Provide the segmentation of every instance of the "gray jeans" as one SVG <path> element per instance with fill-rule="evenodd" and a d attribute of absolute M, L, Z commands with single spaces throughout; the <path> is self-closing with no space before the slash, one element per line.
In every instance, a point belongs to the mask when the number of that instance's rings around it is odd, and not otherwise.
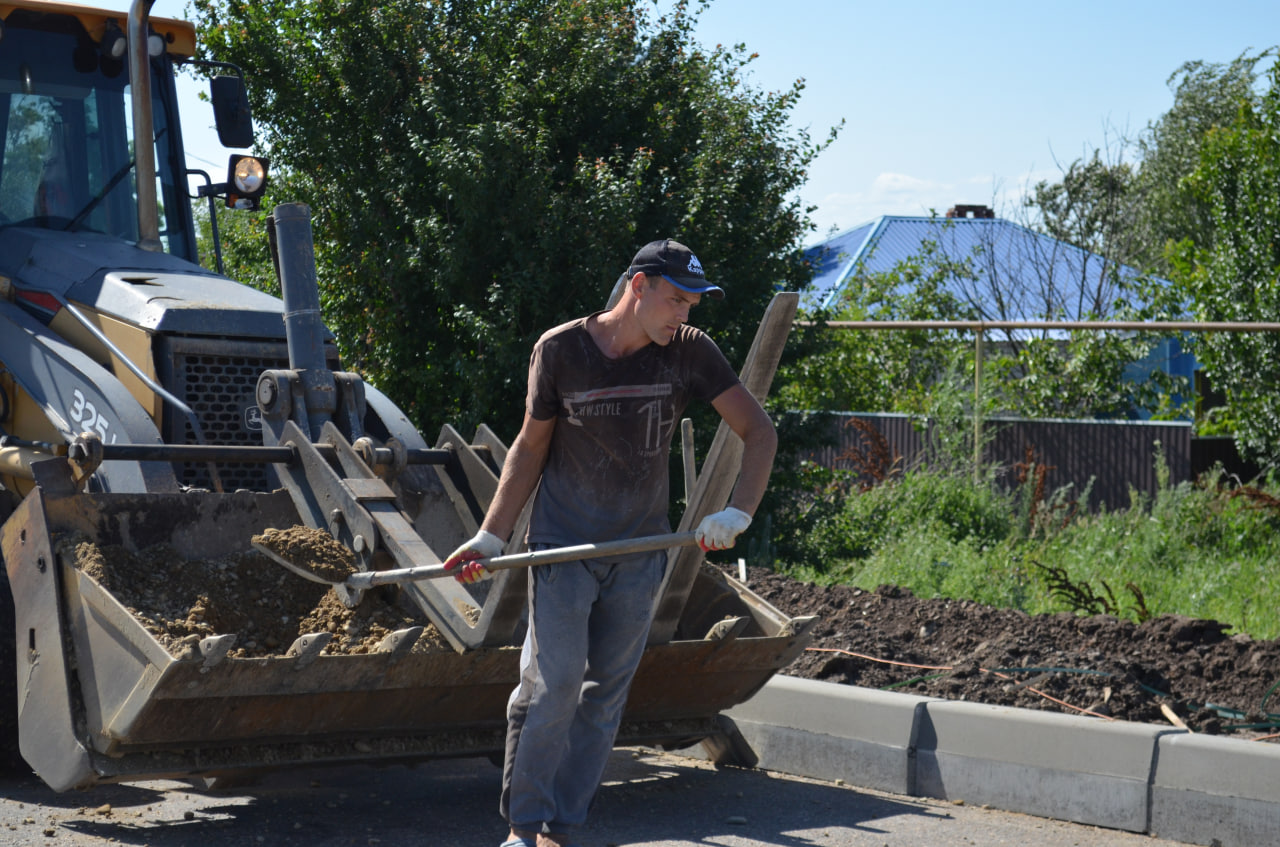
<path fill-rule="evenodd" d="M 508 728 L 500 812 L 512 827 L 521 831 L 563 833 L 584 822 L 610 756 L 633 675 L 644 650 L 655 601 L 665 571 L 666 551 L 619 563 L 591 560 L 539 566 L 531 569 L 529 587 L 529 625 L 521 656 L 521 678 L 508 703 Z"/>

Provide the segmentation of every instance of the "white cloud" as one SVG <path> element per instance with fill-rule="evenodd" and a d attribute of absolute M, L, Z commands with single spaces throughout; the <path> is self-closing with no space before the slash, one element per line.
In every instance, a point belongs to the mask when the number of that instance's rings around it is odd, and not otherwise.
<path fill-rule="evenodd" d="M 1002 217 L 1021 222 L 1027 217 L 1021 202 L 1039 180 L 1054 182 L 1062 177 L 1057 169 L 1031 171 L 1015 180 L 988 174 L 974 174 L 955 181 L 942 181 L 896 172 L 881 172 L 858 190 L 838 190 L 829 182 L 809 184 L 804 194 L 805 201 L 818 207 L 811 215 L 817 227 L 815 240 L 820 240 L 833 232 L 847 230 L 883 215 L 927 216 L 934 211 L 941 215 L 956 204 L 989 205 Z"/>
<path fill-rule="evenodd" d="M 968 202 L 957 198 L 957 192 L 953 185 L 901 173 L 885 172 L 877 174 L 863 190 L 820 192 L 823 186 L 811 184 L 805 198 L 817 208 L 812 216 L 817 226 L 817 234 L 822 238 L 834 230 L 846 230 L 883 215 L 928 215 L 933 208 L 942 213 L 955 202 Z"/>
<path fill-rule="evenodd" d="M 932 180 L 922 179 L 906 174 L 887 172 L 876 176 L 872 182 L 871 195 L 884 199 L 908 197 L 914 197 L 926 192 L 931 193 L 947 186 Z"/>

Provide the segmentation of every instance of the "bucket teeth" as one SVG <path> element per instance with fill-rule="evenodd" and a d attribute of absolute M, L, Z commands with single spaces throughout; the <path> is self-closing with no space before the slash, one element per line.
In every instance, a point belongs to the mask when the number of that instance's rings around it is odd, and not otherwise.
<path fill-rule="evenodd" d="M 800 616 L 788 620 L 781 628 L 778 633 L 778 637 L 797 638 L 805 636 L 810 629 L 815 625 L 818 619 L 816 616 Z"/>
<path fill-rule="evenodd" d="M 751 620 L 747 617 L 741 616 L 723 619 L 712 626 L 704 637 L 707 641 L 730 640 L 736 638 L 745 631 Z"/>
<path fill-rule="evenodd" d="M 224 634 L 206 637 L 199 642 L 199 650 L 203 661 L 200 672 L 206 672 L 224 660 L 230 649 L 234 646 L 236 639 L 236 634 Z"/>
<path fill-rule="evenodd" d="M 302 635 L 291 645 L 286 654 L 288 658 L 296 659 L 294 670 L 300 670 L 316 660 L 333 636 L 330 632 L 318 632 Z"/>
<path fill-rule="evenodd" d="M 414 626 L 392 632 L 385 637 L 379 644 L 375 652 L 380 653 L 389 653 L 396 657 L 407 654 L 423 633 L 425 628 L 421 626 Z"/>

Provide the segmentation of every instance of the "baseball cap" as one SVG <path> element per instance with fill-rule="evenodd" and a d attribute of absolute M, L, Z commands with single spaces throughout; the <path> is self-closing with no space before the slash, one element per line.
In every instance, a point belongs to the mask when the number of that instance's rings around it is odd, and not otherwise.
<path fill-rule="evenodd" d="M 723 299 L 725 293 L 721 287 L 708 283 L 700 262 L 688 247 L 672 239 L 664 239 L 650 242 L 640 249 L 634 258 L 628 271 L 628 277 L 640 272 L 660 275 L 673 285 L 689 293 L 706 294 L 716 299 Z"/>

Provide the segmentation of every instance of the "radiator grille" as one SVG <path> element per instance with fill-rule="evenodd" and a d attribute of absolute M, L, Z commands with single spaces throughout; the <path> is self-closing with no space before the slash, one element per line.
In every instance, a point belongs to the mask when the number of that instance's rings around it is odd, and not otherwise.
<path fill-rule="evenodd" d="M 173 361 L 181 390 L 178 394 L 194 412 L 202 428 L 205 443 L 217 445 L 256 446 L 264 443 L 258 418 L 255 394 L 258 377 L 266 369 L 288 368 L 287 356 L 279 358 L 187 352 L 175 354 Z M 275 487 L 275 477 L 268 465 L 241 463 L 223 463 L 218 466 L 218 474 L 224 490 L 247 489 L 265 491 Z M 179 483 L 192 487 L 213 488 L 213 480 L 206 464 L 184 463 L 179 466 Z M 197 437 L 185 417 L 182 421 L 183 443 L 197 443 Z"/>
<path fill-rule="evenodd" d="M 161 351 L 157 358 L 162 371 L 162 383 L 194 412 L 201 428 L 204 444 L 224 446 L 261 446 L 264 442 L 256 400 L 256 385 L 262 371 L 289 368 L 288 346 L 284 341 L 270 341 L 164 336 L 160 339 Z M 276 474 L 270 465 L 254 463 L 219 463 L 216 470 L 223 490 L 269 491 L 279 487 Z M 200 442 L 185 415 L 172 408 L 165 408 L 164 438 L 167 443 L 192 444 Z M 214 481 L 207 463 L 175 463 L 179 484 L 190 487 L 215 489 Z M 340 364 L 336 346 L 325 344 L 326 365 L 336 372 Z"/>

